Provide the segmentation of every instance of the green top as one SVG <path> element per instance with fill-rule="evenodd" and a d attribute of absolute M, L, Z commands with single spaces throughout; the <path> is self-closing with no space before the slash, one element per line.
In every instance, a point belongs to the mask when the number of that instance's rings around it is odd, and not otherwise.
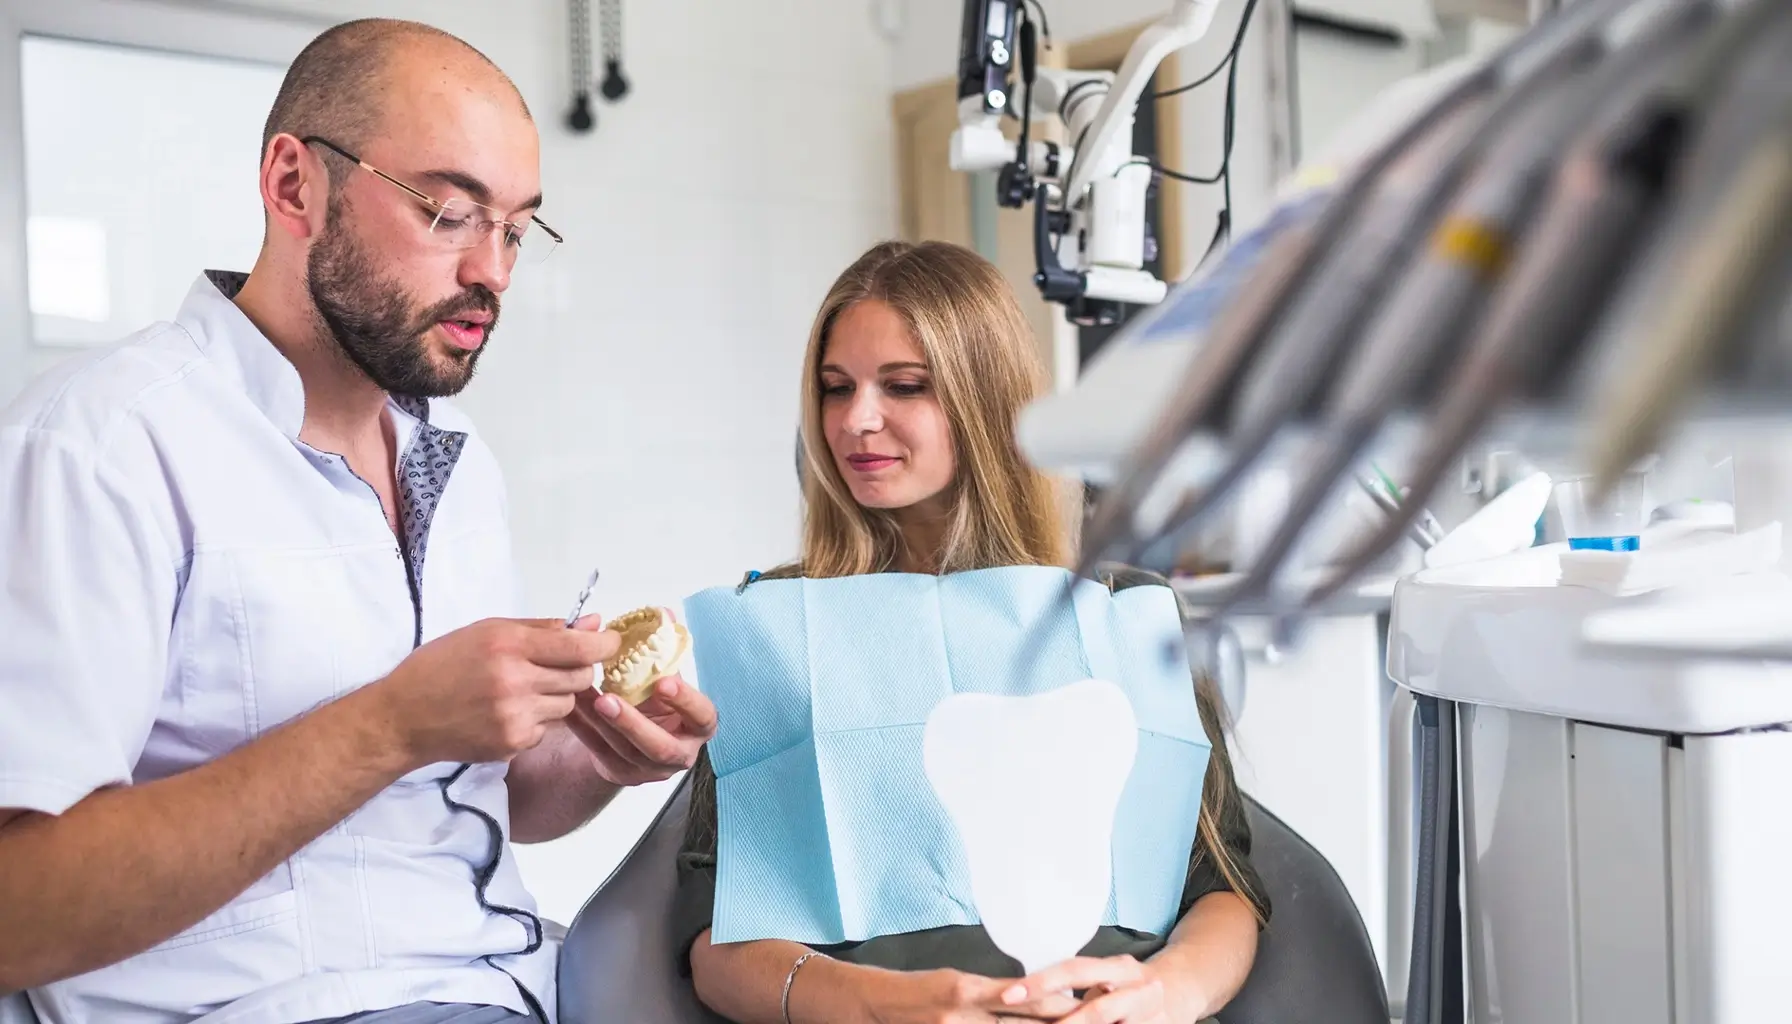
<path fill-rule="evenodd" d="M 838 960 L 901 971 L 952 968 L 988 977 L 1020 977 L 1022 965 L 997 948 L 981 925 L 952 925 L 916 932 L 874 937 L 864 941 L 817 948 Z M 712 921 L 716 881 L 717 816 L 714 773 L 705 750 L 690 773 L 691 798 L 685 839 L 678 855 L 678 883 L 673 912 L 673 935 L 681 971 L 689 975 L 689 949 Z M 1218 713 L 1208 688 L 1196 685 L 1197 703 L 1212 749 L 1204 782 L 1204 805 L 1218 808 L 1217 831 L 1245 891 L 1239 894 L 1252 903 L 1265 923 L 1271 911 L 1262 881 L 1250 863 L 1251 834 L 1218 724 Z M 1214 892 L 1237 891 L 1215 862 L 1199 831 L 1190 852 L 1187 877 L 1178 912 L 1179 920 L 1202 897 Z M 1080 955 L 1100 957 L 1128 954 L 1142 960 L 1164 947 L 1168 937 L 1112 926 L 1101 926 Z M 1105 573 L 1107 585 L 1117 590 L 1136 585 L 1166 585 L 1162 578 L 1138 570 L 1120 569 Z"/>

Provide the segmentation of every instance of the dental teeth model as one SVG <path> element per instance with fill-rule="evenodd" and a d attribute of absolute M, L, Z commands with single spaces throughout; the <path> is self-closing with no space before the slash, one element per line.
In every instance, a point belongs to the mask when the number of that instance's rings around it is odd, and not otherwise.
<path fill-rule="evenodd" d="M 691 647 L 690 633 L 667 608 L 647 607 L 628 612 L 610 621 L 606 627 L 622 635 L 622 641 L 616 655 L 605 662 L 601 686 L 603 692 L 614 694 L 631 705 L 638 705 L 649 696 L 658 681 L 676 673 Z"/>

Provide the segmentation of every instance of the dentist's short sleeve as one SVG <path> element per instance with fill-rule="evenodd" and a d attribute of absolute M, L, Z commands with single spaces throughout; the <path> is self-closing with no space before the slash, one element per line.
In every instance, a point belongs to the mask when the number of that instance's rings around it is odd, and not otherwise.
<path fill-rule="evenodd" d="M 167 650 L 178 586 L 178 554 L 154 515 L 118 472 L 100 463 L 86 445 L 51 431 L 14 425 L 0 430 L 0 638 L 0 807 L 60 814 L 98 788 L 129 782 L 154 720 L 167 676 Z"/>

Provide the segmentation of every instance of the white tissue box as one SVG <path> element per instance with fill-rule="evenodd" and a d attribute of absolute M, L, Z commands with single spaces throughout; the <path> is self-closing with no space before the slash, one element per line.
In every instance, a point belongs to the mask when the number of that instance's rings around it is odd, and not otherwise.
<path fill-rule="evenodd" d="M 1560 585 L 1586 587 L 1615 596 L 1629 596 L 1697 582 L 1761 571 L 1777 564 L 1781 551 L 1781 524 L 1777 521 L 1743 534 L 1694 524 L 1669 521 L 1645 529 L 1637 551 L 1566 550 L 1560 553 Z"/>

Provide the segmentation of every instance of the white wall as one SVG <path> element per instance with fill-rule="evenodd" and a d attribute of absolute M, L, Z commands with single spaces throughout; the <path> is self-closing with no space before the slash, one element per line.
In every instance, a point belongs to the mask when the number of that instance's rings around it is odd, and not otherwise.
<path fill-rule="evenodd" d="M 1401 79 L 1457 56 L 1482 56 L 1493 52 L 1523 30 L 1523 25 L 1477 17 L 1455 19 L 1422 33 L 1416 29 L 1396 44 L 1366 40 L 1320 27 L 1304 28 L 1297 33 L 1297 71 L 1302 86 L 1297 92 L 1302 152 L 1311 155 L 1322 150 L 1335 131 L 1361 110 L 1379 93 Z M 1335 5 L 1366 2 L 1370 0 L 1330 0 Z"/>
<path fill-rule="evenodd" d="M 748 568 L 768 566 L 793 554 L 799 513 L 792 461 L 800 355 L 813 313 L 831 279 L 865 248 L 896 231 L 888 52 L 865 3 L 818 0 L 742 4 L 684 0 L 650 0 L 625 5 L 625 63 L 635 91 L 620 105 L 599 104 L 597 131 L 577 137 L 560 126 L 570 93 L 564 5 L 558 0 L 241 0 L 236 5 L 338 17 L 377 15 L 422 19 L 464 37 L 513 76 L 541 124 L 545 204 L 541 215 L 568 238 L 546 265 L 518 276 L 479 376 L 462 400 L 506 468 L 519 558 L 533 612 L 561 616 L 594 565 L 604 573 L 589 608 L 612 614 L 643 602 L 674 603 L 700 587 L 735 582 Z M 518 851 L 526 878 L 548 915 L 565 923 L 620 858 L 667 793 L 664 785 L 629 793 L 586 830 L 560 842 Z"/>
<path fill-rule="evenodd" d="M 1299 132 L 1302 153 L 1310 156 L 1322 151 L 1335 132 L 1366 106 L 1368 100 L 1393 83 L 1423 69 L 1425 58 L 1423 47 L 1413 42 L 1396 45 L 1365 41 L 1321 28 L 1303 28 L 1296 33 Z"/>
<path fill-rule="evenodd" d="M 259 161 L 260 128 L 282 80 L 283 68 L 272 63 L 218 60 L 55 37 L 30 36 L 20 46 L 31 263 L 29 277 L 32 335 L 36 346 L 28 361 L 38 368 L 91 344 L 108 342 L 167 316 L 192 286 L 198 266 L 248 267 L 262 243 L 261 201 L 254 175 L 243 173 Z M 172 203 L 145 200 L 170 194 L 182 198 Z M 122 176 L 120 167 L 143 169 Z"/>

